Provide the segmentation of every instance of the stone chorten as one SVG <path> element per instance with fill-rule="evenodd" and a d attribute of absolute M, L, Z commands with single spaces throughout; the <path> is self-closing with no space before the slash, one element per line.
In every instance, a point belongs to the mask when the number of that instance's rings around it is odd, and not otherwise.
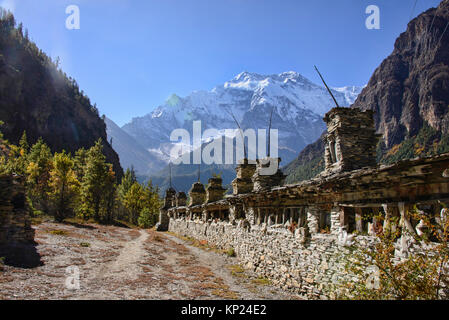
<path fill-rule="evenodd" d="M 278 186 L 282 186 L 284 182 L 286 177 L 280 169 L 278 164 L 281 162 L 281 158 L 273 159 L 275 158 L 266 158 L 264 159 L 258 159 L 255 172 L 252 178 L 253 184 L 254 184 L 253 189 L 254 192 L 257 192 L 270 190 L 274 187 Z M 274 161 L 276 165 L 276 169 L 274 174 L 270 175 L 266 175 L 262 174 L 262 170 L 269 168 L 272 161 Z"/>
<path fill-rule="evenodd" d="M 208 180 L 208 185 L 206 191 L 206 203 L 210 203 L 222 200 L 226 191 L 227 190 L 222 187 L 222 178 L 217 177 L 213 177 Z"/>
<path fill-rule="evenodd" d="M 166 190 L 163 207 L 160 209 L 159 214 L 159 221 L 156 226 L 156 230 L 159 231 L 168 231 L 169 222 L 170 218 L 168 215 L 168 210 L 176 205 L 175 196 L 176 196 L 176 192 L 171 186 L 170 188 Z"/>
<path fill-rule="evenodd" d="M 163 207 L 164 209 L 168 209 L 174 207 L 175 205 L 175 200 L 176 192 L 174 189 L 170 187 L 170 188 L 166 190 L 164 201 L 164 205 Z"/>
<path fill-rule="evenodd" d="M 176 203 L 176 207 L 182 207 L 186 206 L 187 198 L 187 196 L 185 192 L 180 192 L 176 194 L 176 199 L 175 197 Z"/>
<path fill-rule="evenodd" d="M 192 185 L 192 187 L 189 192 L 190 201 L 189 202 L 189 206 L 193 206 L 202 205 L 205 201 L 206 195 L 206 191 L 203 184 L 202 183 L 198 181 Z"/>
<path fill-rule="evenodd" d="M 334 108 L 325 115 L 324 120 L 327 125 L 327 135 L 325 139 L 325 170 L 323 174 L 327 175 L 360 169 L 367 167 L 374 167 L 377 165 L 376 160 L 376 150 L 380 135 L 376 134 L 373 116 L 373 111 L 368 110 L 364 112 L 356 108 Z"/>
<path fill-rule="evenodd" d="M 253 191 L 254 184 L 253 183 L 252 178 L 256 170 L 256 164 L 250 164 L 248 159 L 244 159 L 236 168 L 236 172 L 237 174 L 236 178 L 232 182 L 233 191 L 233 195 L 245 194 L 250 193 Z"/>

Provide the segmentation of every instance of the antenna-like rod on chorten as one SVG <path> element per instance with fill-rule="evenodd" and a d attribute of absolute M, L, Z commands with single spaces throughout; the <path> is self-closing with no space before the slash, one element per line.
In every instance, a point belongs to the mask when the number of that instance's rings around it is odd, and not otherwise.
<path fill-rule="evenodd" d="M 172 171 L 171 160 L 169 163 L 169 179 L 170 189 L 172 189 Z"/>
<path fill-rule="evenodd" d="M 244 153 L 244 158 L 247 159 L 248 159 L 247 155 L 247 151 L 245 141 L 244 135 L 240 125 L 233 113 L 232 110 L 229 110 L 225 109 L 226 112 L 232 117 L 234 121 L 237 125 L 239 129 L 243 143 Z"/>
<path fill-rule="evenodd" d="M 273 106 L 272 110 L 271 111 L 269 123 L 268 134 L 268 149 L 267 153 L 269 159 L 270 156 L 271 140 L 271 135 L 272 119 L 275 107 Z"/>
<path fill-rule="evenodd" d="M 201 164 L 199 164 L 198 167 L 198 182 L 200 182 L 200 178 L 201 176 L 200 177 L 201 169 Z"/>
<path fill-rule="evenodd" d="M 321 79 L 328 91 L 335 103 L 337 107 L 340 107 L 336 99 L 332 93 L 330 89 L 326 83 L 323 77 L 316 66 L 314 66 Z"/>

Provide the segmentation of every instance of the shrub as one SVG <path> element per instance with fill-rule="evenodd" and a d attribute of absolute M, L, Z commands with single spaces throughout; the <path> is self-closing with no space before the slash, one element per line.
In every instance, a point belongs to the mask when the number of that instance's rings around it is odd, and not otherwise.
<path fill-rule="evenodd" d="M 154 226 L 157 223 L 158 219 L 158 215 L 154 213 L 149 209 L 148 208 L 144 208 L 141 212 L 139 217 L 138 220 L 138 225 L 142 228 L 150 228 Z"/>
<path fill-rule="evenodd" d="M 227 250 L 226 254 L 230 257 L 235 257 L 236 255 L 234 248 L 231 248 Z"/>
<path fill-rule="evenodd" d="M 448 244 L 449 236 L 449 220 L 446 216 L 445 221 L 438 221 L 415 208 L 409 214 L 412 219 L 424 225 L 427 231 L 420 236 L 398 228 L 395 232 L 383 230 L 377 235 L 378 241 L 373 247 L 362 247 L 354 246 L 350 247 L 351 255 L 345 257 L 346 263 L 345 269 L 347 273 L 355 275 L 358 280 L 350 283 L 341 283 L 335 289 L 338 296 L 343 299 L 384 300 L 431 300 L 448 298 L 449 280 L 448 270 L 449 252 Z M 409 250 L 403 255 L 398 255 L 398 240 L 402 241 L 402 237 L 414 240 L 413 250 Z M 429 239 L 438 241 L 431 243 Z"/>

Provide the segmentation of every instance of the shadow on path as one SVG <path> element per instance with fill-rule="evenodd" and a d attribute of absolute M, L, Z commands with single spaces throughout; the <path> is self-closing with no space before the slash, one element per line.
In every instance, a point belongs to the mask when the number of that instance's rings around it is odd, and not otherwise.
<path fill-rule="evenodd" d="M 29 244 L 18 244 L 0 245 L 0 257 L 4 257 L 4 264 L 9 266 L 21 268 L 29 269 L 44 265 L 39 254 L 36 249 L 37 243 L 31 243 Z"/>

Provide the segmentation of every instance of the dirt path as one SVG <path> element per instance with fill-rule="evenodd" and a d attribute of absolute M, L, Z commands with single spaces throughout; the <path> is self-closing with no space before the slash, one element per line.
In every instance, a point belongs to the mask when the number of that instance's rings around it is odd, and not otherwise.
<path fill-rule="evenodd" d="M 158 233 L 152 231 L 128 229 L 108 226 L 56 224 L 47 222 L 35 227 L 37 246 L 31 249 L 35 250 L 43 265 L 28 269 L 6 265 L 0 273 L 0 299 L 81 299 L 85 300 L 108 299 L 114 300 L 123 299 L 253 299 L 287 299 L 291 297 L 266 283 L 261 283 L 254 276 L 243 271 L 237 264 L 237 260 L 218 253 L 197 248 L 171 235 Z M 67 267 L 76 268 L 79 272 L 80 289 L 70 290 L 66 288 Z"/>
<path fill-rule="evenodd" d="M 236 293 L 239 299 L 250 300 L 265 299 L 274 300 L 298 298 L 291 295 L 264 283 L 263 279 L 258 279 L 255 275 L 243 270 L 237 263 L 237 259 L 221 254 L 215 252 L 211 250 L 206 250 L 193 246 L 178 238 L 172 235 L 166 235 L 172 240 L 187 247 L 198 259 L 201 264 L 211 269 L 217 277 L 221 278 L 231 291 Z"/>
<path fill-rule="evenodd" d="M 97 275 L 97 278 L 104 278 L 102 279 L 118 276 L 129 279 L 134 280 L 136 279 L 141 271 L 138 264 L 145 254 L 144 246 L 144 242 L 148 239 L 149 235 L 146 231 L 140 231 L 141 234 L 140 237 L 134 240 L 127 242 L 121 250 L 119 255 L 116 260 L 107 264 L 102 267 L 100 271 Z"/>

